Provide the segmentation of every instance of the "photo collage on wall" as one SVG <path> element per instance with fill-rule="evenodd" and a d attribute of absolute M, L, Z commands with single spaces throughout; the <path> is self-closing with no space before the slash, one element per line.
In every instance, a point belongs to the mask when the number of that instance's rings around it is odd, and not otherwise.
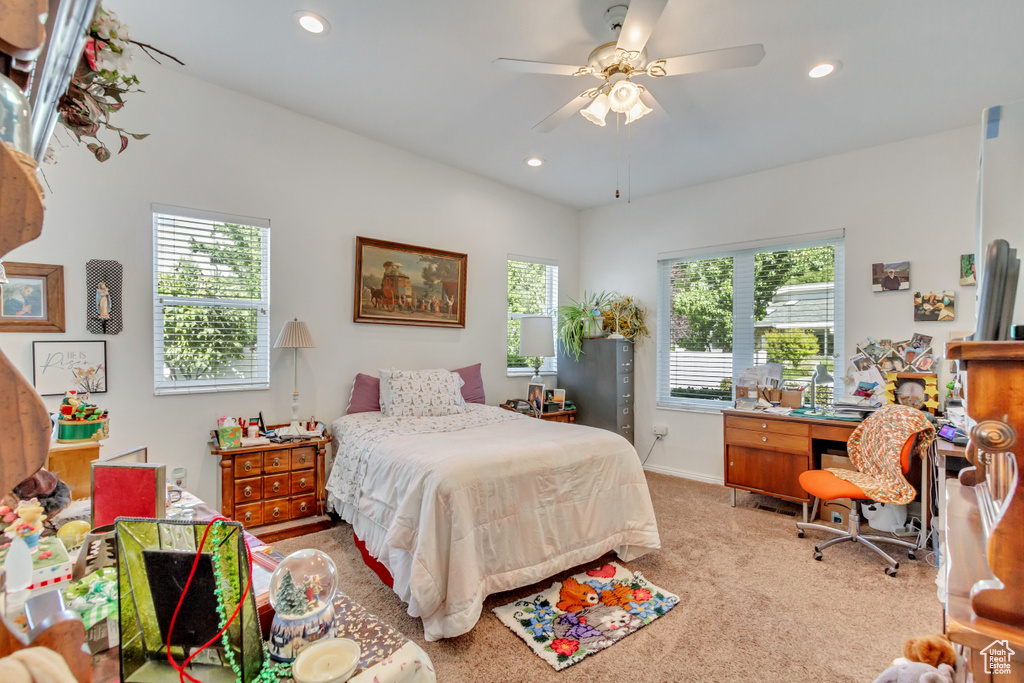
<path fill-rule="evenodd" d="M 915 291 L 913 297 L 913 318 L 915 322 L 952 322 L 956 320 L 956 307 L 957 291 L 950 289 L 945 290 Z M 910 261 L 892 261 L 872 264 L 872 290 L 876 292 L 896 292 L 910 289 Z M 972 286 L 977 284 L 974 254 L 964 254 L 959 257 L 959 286 Z"/>

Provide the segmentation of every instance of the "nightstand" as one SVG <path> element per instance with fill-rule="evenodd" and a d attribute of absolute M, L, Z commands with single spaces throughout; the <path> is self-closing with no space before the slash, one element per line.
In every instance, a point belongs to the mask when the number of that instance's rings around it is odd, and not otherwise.
<path fill-rule="evenodd" d="M 564 410 L 539 414 L 540 419 L 550 421 L 568 423 L 575 423 L 576 415 L 576 409 Z"/>
<path fill-rule="evenodd" d="M 222 478 L 221 511 L 224 516 L 242 523 L 248 531 L 265 542 L 271 542 L 332 527 L 334 523 L 325 511 L 325 454 L 330 438 L 326 434 L 321 437 L 231 449 L 211 448 L 211 453 L 220 457 Z"/>

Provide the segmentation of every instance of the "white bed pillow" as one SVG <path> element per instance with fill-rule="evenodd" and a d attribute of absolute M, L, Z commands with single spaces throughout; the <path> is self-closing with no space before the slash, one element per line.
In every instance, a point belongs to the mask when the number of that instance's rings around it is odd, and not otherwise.
<path fill-rule="evenodd" d="M 444 416 L 466 412 L 466 405 L 460 389 L 465 382 L 458 374 L 442 369 L 411 371 L 391 370 L 381 371 L 381 411 L 385 417 Z"/>

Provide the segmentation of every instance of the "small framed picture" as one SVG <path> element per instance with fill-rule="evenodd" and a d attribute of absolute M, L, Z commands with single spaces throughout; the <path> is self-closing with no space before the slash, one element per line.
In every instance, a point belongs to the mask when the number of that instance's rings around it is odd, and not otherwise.
<path fill-rule="evenodd" d="M 553 401 L 559 404 L 559 410 L 564 410 L 566 394 L 565 389 L 555 389 L 553 396 Z"/>
<path fill-rule="evenodd" d="M 955 320 L 955 293 L 952 289 L 943 291 L 915 292 L 914 297 L 914 320 L 919 322 L 926 321 L 934 321 L 951 322 Z"/>
<path fill-rule="evenodd" d="M 939 405 L 937 383 L 937 375 L 929 373 L 893 373 L 886 375 L 886 396 L 889 403 L 910 406 L 936 415 Z"/>
<path fill-rule="evenodd" d="M 7 262 L 3 264 L 8 281 L 0 285 L 0 332 L 65 332 L 65 326 L 63 266 L 56 265 Z"/>
<path fill-rule="evenodd" d="M 527 401 L 538 410 L 543 410 L 543 406 L 545 391 L 545 385 L 530 383 L 528 387 Z"/>
<path fill-rule="evenodd" d="M 34 386 L 40 395 L 62 395 L 71 389 L 81 393 L 103 393 L 107 391 L 106 341 L 33 341 L 33 380 Z"/>
<path fill-rule="evenodd" d="M 901 261 L 889 263 L 878 263 L 872 264 L 872 289 L 877 292 L 907 290 L 910 288 L 910 261 Z"/>

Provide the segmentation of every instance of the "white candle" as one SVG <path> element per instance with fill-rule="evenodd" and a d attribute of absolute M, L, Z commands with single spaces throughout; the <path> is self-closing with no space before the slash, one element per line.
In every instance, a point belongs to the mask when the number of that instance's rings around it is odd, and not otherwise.
<path fill-rule="evenodd" d="M 301 650 L 293 665 L 292 675 L 296 683 L 340 683 L 348 679 L 357 666 L 360 655 L 359 645 L 353 640 L 342 638 L 334 638 L 318 641 L 309 645 Z"/>

